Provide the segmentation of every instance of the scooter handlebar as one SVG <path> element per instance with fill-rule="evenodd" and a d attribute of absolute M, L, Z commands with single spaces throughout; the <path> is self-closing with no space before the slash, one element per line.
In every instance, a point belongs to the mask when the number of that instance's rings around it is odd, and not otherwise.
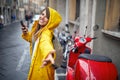
<path fill-rule="evenodd" d="M 97 39 L 97 37 L 93 37 L 92 39 Z"/>
<path fill-rule="evenodd" d="M 97 37 L 93 37 L 93 38 L 88 37 L 87 36 L 86 41 L 89 42 L 94 39 L 97 39 Z"/>

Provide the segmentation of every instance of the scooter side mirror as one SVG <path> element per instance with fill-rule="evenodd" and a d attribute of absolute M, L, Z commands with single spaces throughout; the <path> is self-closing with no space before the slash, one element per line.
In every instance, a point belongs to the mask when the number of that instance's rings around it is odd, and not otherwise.
<path fill-rule="evenodd" d="M 93 28 L 94 31 L 97 31 L 99 29 L 99 25 L 96 24 Z"/>

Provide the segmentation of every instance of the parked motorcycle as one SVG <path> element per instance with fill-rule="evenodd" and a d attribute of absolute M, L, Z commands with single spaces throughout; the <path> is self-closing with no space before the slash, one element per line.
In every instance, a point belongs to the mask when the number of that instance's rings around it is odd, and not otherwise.
<path fill-rule="evenodd" d="M 96 37 L 93 38 L 89 37 L 81 37 L 79 36 L 74 38 L 74 43 L 72 48 L 70 49 L 67 62 L 66 76 L 66 80 L 118 80 L 118 74 L 117 70 L 115 66 L 112 62 L 112 60 L 108 57 L 101 55 L 96 55 L 91 53 L 92 51 L 93 50 L 89 47 L 85 45 L 88 45 L 86 44 L 92 41 L 94 39 L 96 39 Z"/>
<path fill-rule="evenodd" d="M 75 64 L 77 60 L 79 55 L 82 54 L 90 54 L 91 52 L 91 47 L 90 49 L 87 45 L 86 47 L 87 43 L 91 42 L 92 39 L 96 39 L 97 38 L 93 38 L 87 37 L 88 38 L 80 37 L 75 37 L 74 44 L 73 48 L 71 49 L 68 57 L 68 66 L 73 67 L 74 67 Z"/>
<path fill-rule="evenodd" d="M 63 30 L 59 33 L 59 34 L 58 38 L 60 43 L 63 48 L 63 52 L 64 54 L 66 43 L 68 34 L 69 33 Z"/>
<path fill-rule="evenodd" d="M 59 37 L 58 35 L 59 43 L 60 41 L 62 48 L 63 46 L 63 58 L 61 66 L 62 68 L 66 68 L 67 64 L 67 57 L 71 48 L 73 44 L 73 38 L 69 31 L 69 26 L 66 25 L 64 29 L 63 28 L 61 32 L 59 32 Z"/>
<path fill-rule="evenodd" d="M 72 36 L 70 35 L 66 37 L 66 41 L 65 50 L 63 54 L 63 59 L 66 60 L 67 58 L 67 54 L 68 54 L 70 50 L 69 50 L 73 43 L 72 38 Z"/>
<path fill-rule="evenodd" d="M 80 54 L 74 66 L 74 67 L 67 66 L 67 73 L 66 80 L 118 80 L 118 75 L 117 70 L 114 64 L 113 64 L 111 59 L 107 57 L 99 55 L 84 54 Z"/>
<path fill-rule="evenodd" d="M 69 47 L 71 46 L 73 41 L 72 42 L 72 37 L 68 29 L 68 27 L 64 27 L 67 29 L 63 29 L 59 34 L 58 38 L 60 43 L 63 48 L 63 59 L 67 60 L 65 59 L 67 59 L 67 55 Z"/>

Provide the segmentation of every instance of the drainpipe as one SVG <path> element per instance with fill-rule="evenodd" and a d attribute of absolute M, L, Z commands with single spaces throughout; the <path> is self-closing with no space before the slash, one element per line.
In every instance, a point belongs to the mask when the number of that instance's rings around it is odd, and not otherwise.
<path fill-rule="evenodd" d="M 66 0 L 66 15 L 64 16 L 66 16 L 65 20 L 65 24 L 68 25 L 68 0 Z"/>

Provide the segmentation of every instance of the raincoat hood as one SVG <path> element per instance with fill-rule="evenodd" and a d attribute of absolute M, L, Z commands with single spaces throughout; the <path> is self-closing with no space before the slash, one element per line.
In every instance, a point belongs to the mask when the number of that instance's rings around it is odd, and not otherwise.
<path fill-rule="evenodd" d="M 58 26 L 62 20 L 62 19 L 59 13 L 55 10 L 49 7 L 48 7 L 50 14 L 49 20 L 46 26 L 45 26 L 41 29 L 39 30 L 36 36 L 37 37 L 39 37 L 43 31 L 47 30 L 48 28 L 52 33 L 53 31 L 57 26 L 58 28 Z M 36 25 L 37 26 L 39 21 L 36 21 L 34 25 L 33 26 L 32 33 L 34 33 L 36 29 Z"/>
<path fill-rule="evenodd" d="M 53 9 L 49 7 L 47 8 L 49 8 L 50 16 L 48 23 L 45 27 L 46 27 L 51 30 L 52 28 L 52 30 L 56 28 L 58 26 L 62 19 L 59 13 L 57 12 Z"/>

